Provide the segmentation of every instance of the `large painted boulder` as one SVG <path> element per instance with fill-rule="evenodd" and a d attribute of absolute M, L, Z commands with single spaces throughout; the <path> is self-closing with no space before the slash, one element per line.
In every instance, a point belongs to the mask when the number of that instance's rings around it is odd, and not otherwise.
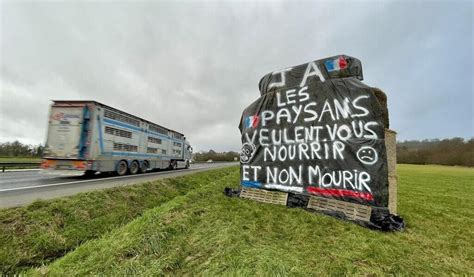
<path fill-rule="evenodd" d="M 260 97 L 243 111 L 239 127 L 242 135 L 241 164 L 241 183 L 242 187 L 286 192 L 299 195 L 328 198 L 371 207 L 374 214 L 383 217 L 388 215 L 389 185 L 385 131 L 388 126 L 388 116 L 386 103 L 380 95 L 380 91 L 361 82 L 363 78 L 361 62 L 357 59 L 346 55 L 339 55 L 272 72 L 264 76 L 259 83 Z"/>

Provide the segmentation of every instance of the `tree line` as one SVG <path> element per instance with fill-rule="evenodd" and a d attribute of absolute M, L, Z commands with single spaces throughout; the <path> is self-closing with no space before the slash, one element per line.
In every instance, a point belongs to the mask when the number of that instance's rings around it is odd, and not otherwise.
<path fill-rule="evenodd" d="M 194 153 L 193 156 L 193 160 L 198 161 L 210 161 L 208 160 L 217 161 L 233 161 L 237 160 L 238 162 L 240 156 L 239 153 L 231 151 L 227 152 L 220 152 L 220 153 L 213 150 L 209 150 L 208 152 L 202 152 Z"/>
<path fill-rule="evenodd" d="M 397 163 L 420 164 L 460 165 L 474 167 L 474 138 L 467 140 L 460 138 L 454 138 L 450 139 L 412 140 L 397 142 Z M 18 141 L 0 143 L 0 157 L 41 157 L 45 147 L 41 145 L 30 145 L 24 144 Z M 194 161 L 230 161 L 239 160 L 239 153 L 233 151 L 225 152 L 217 152 L 213 150 L 193 154 Z"/>
<path fill-rule="evenodd" d="M 420 164 L 429 164 L 452 165 L 468 166 L 470 167 L 474 166 L 474 138 L 465 141 L 463 138 L 453 138 L 451 139 L 447 139 L 439 140 L 441 139 L 424 140 L 420 141 L 416 140 L 412 140 L 400 142 L 397 142 L 397 163 Z"/>
<path fill-rule="evenodd" d="M 30 145 L 24 144 L 18 141 L 14 141 L 12 142 L 8 142 L 0 143 L 0 156 L 3 157 L 41 157 L 43 153 L 45 147 L 40 144 L 41 145 Z"/>

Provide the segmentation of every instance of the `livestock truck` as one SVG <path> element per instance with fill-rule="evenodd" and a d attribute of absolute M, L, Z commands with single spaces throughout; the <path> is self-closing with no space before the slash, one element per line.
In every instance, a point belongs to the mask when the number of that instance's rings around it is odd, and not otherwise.
<path fill-rule="evenodd" d="M 65 172 L 74 175 L 84 174 L 89 175 L 99 172 L 115 172 L 119 175 L 143 173 L 155 169 L 164 169 L 189 168 L 192 152 L 192 148 L 182 133 L 170 129 L 95 101 L 72 101 L 54 100 L 50 108 L 49 121 L 45 146 L 41 168 L 48 171 Z"/>

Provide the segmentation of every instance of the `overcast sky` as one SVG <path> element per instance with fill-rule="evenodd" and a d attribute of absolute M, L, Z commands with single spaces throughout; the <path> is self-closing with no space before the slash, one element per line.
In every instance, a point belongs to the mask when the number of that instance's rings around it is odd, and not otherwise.
<path fill-rule="evenodd" d="M 178 2 L 121 3 L 117 2 L 1 2 L 0 142 L 17 140 L 31 144 L 44 143 L 49 105 L 51 99 L 86 99 L 95 100 L 184 133 L 197 151 L 212 149 L 219 151 L 240 149 L 240 134 L 237 128 L 242 110 L 259 97 L 258 82 L 263 75 L 275 70 L 338 54 L 346 54 L 359 58 L 362 62 L 366 84 L 383 89 L 388 95 L 391 127 L 398 132 L 399 140 L 413 139 L 461 137 L 473 137 L 473 4 L 469 2 L 359 2 L 355 3 L 303 2 L 298 3 L 278 2 Z"/>

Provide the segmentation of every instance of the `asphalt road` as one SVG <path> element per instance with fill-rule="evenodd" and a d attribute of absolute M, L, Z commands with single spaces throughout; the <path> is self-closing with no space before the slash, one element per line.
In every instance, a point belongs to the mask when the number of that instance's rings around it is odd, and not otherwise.
<path fill-rule="evenodd" d="M 134 184 L 166 178 L 176 177 L 212 169 L 238 165 L 238 163 L 204 163 L 202 164 L 193 164 L 190 169 L 181 169 L 172 171 L 168 170 L 165 171 L 151 172 L 144 174 L 121 176 L 99 175 L 87 178 L 82 176 L 68 177 L 50 175 L 46 175 L 39 170 L 23 171 L 7 171 L 0 174 L 0 208 L 20 206 L 28 204 L 38 199 L 51 199 L 66 196 L 73 195 L 77 193 L 107 188 Z"/>

